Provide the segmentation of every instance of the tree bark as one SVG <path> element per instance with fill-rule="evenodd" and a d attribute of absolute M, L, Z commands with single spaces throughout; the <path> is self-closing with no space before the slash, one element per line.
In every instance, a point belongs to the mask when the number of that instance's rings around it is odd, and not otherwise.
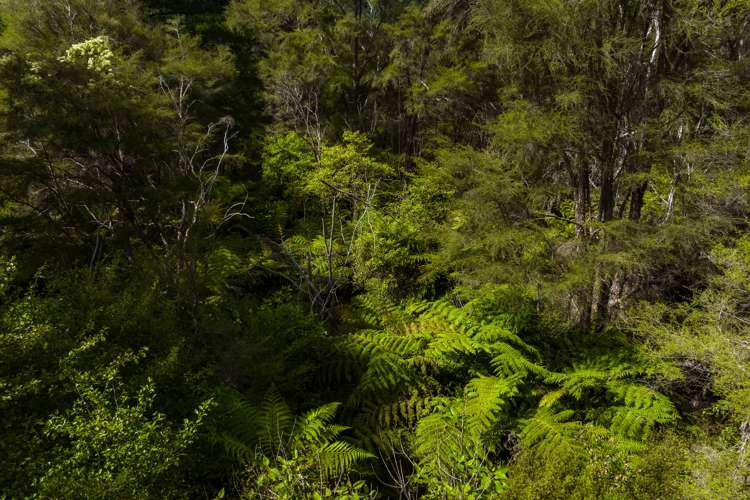
<path fill-rule="evenodd" d="M 585 159 L 580 161 L 575 170 L 571 172 L 572 182 L 574 186 L 575 212 L 576 236 L 579 241 L 579 253 L 585 252 L 585 247 L 588 242 L 590 235 L 588 224 L 588 218 L 590 207 L 590 166 Z M 570 300 L 570 319 L 580 330 L 585 331 L 590 330 L 592 306 L 590 289 L 584 286 L 572 292 Z"/>
<path fill-rule="evenodd" d="M 636 222 L 640 220 L 641 216 L 642 207 L 643 205 L 645 192 L 647 188 L 647 184 L 648 183 L 644 182 L 632 191 L 630 208 L 629 215 L 629 219 Z"/>
<path fill-rule="evenodd" d="M 614 175 L 612 165 L 607 163 L 602 171 L 601 180 L 599 206 L 599 222 L 605 222 L 613 219 L 615 202 Z"/>
<path fill-rule="evenodd" d="M 590 204 L 590 169 L 588 164 L 584 160 L 579 167 L 575 179 L 575 211 L 576 235 L 580 240 L 588 239 L 589 233 L 587 222 L 587 216 Z"/>

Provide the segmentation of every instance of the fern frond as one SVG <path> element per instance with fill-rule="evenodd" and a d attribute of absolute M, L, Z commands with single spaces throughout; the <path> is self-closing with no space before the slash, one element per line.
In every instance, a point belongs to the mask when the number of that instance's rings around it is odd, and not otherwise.
<path fill-rule="evenodd" d="M 460 355 L 464 355 L 471 356 L 481 351 L 483 346 L 479 343 L 474 341 L 464 333 L 456 332 L 442 332 L 431 342 L 425 354 L 427 358 L 438 359 Z"/>
<path fill-rule="evenodd" d="M 492 345 L 489 349 L 494 356 L 491 363 L 497 375 L 506 377 L 518 374 L 524 376 L 529 373 L 534 373 L 544 376 L 549 373 L 545 368 L 530 361 L 518 350 L 506 343 L 499 343 Z"/>
<path fill-rule="evenodd" d="M 432 463 L 441 468 L 454 462 L 455 458 L 461 455 L 462 447 L 462 436 L 460 423 L 456 417 L 449 412 L 436 412 L 419 420 L 415 435 L 415 450 L 417 454 L 424 462 Z"/>
<path fill-rule="evenodd" d="M 404 426 L 409 427 L 414 426 L 417 422 L 432 406 L 432 399 L 428 396 L 423 397 L 419 396 L 414 396 L 410 398 L 384 404 L 379 406 L 373 413 L 372 423 L 380 427 L 388 428 L 398 426 Z"/>
<path fill-rule="evenodd" d="M 538 350 L 525 342 L 517 335 L 505 327 L 494 323 L 488 323 L 482 325 L 474 337 L 474 339 L 485 344 L 508 343 L 513 344 L 529 354 L 538 355 Z"/>
<path fill-rule="evenodd" d="M 330 403 L 309 411 L 295 422 L 295 441 L 314 444 L 318 444 L 331 436 L 332 430 L 329 424 L 334 418 L 337 411 L 341 403 Z"/>
<path fill-rule="evenodd" d="M 370 295 L 357 296 L 355 300 L 360 315 L 364 321 L 373 326 L 390 326 L 408 323 L 410 318 L 401 307 L 382 296 Z"/>
<path fill-rule="evenodd" d="M 439 301 L 429 302 L 425 301 L 413 304 L 407 307 L 407 312 L 418 315 L 422 321 L 430 321 L 434 324 L 441 325 L 441 329 L 464 333 L 469 336 L 475 335 L 479 330 L 480 324 L 468 315 L 464 309 L 454 306 L 448 299 L 438 300 Z"/>
<path fill-rule="evenodd" d="M 545 394 L 540 401 L 539 404 L 540 407 L 550 408 L 563 397 L 567 394 L 565 389 L 559 389 L 557 390 L 551 391 Z"/>
<path fill-rule="evenodd" d="M 413 375 L 410 364 L 404 359 L 393 353 L 384 353 L 371 359 L 368 364 L 367 368 L 361 377 L 357 388 L 352 396 L 352 402 L 359 403 L 371 399 L 381 400 L 389 396 L 394 391 L 401 393 L 408 388 L 414 386 L 416 379 Z"/>
<path fill-rule="evenodd" d="M 639 372 L 631 364 L 603 357 L 598 359 L 574 365 L 573 370 L 560 373 L 549 372 L 545 378 L 545 382 L 550 384 L 561 385 L 566 394 L 580 400 L 587 390 L 604 388 L 609 382 L 623 379 L 632 376 Z"/>
<path fill-rule="evenodd" d="M 579 368 L 573 372 L 567 373 L 561 381 L 565 392 L 573 397 L 577 400 L 580 400 L 586 390 L 599 388 L 603 386 L 608 378 L 608 372 L 593 368 Z"/>
<path fill-rule="evenodd" d="M 355 447 L 348 443 L 341 441 L 335 441 L 324 445 L 317 450 L 317 457 L 321 471 L 325 478 L 329 478 L 340 474 L 349 469 L 357 463 L 375 457 L 370 453 Z"/>
<path fill-rule="evenodd" d="M 216 412 L 218 428 L 209 431 L 212 441 L 223 448 L 226 455 L 239 462 L 247 462 L 252 458 L 258 435 L 258 409 L 251 404 L 238 393 L 227 387 L 222 387 L 217 390 L 215 397 L 218 407 Z"/>
<path fill-rule="evenodd" d="M 357 355 L 364 358 L 372 356 L 382 352 L 389 352 L 403 356 L 407 356 L 415 354 L 419 352 L 422 346 L 420 340 L 412 336 L 408 336 L 394 335 L 386 331 L 361 331 L 357 333 L 350 335 L 347 342 Z"/>
<path fill-rule="evenodd" d="M 532 418 L 525 420 L 521 434 L 521 438 L 524 445 L 540 456 L 547 457 L 557 456 L 562 457 L 569 456 L 577 451 L 579 447 L 576 441 L 576 434 L 582 429 L 582 423 L 575 421 L 569 421 L 574 414 L 573 410 L 565 410 L 555 413 L 547 408 L 540 408 Z"/>
<path fill-rule="evenodd" d="M 289 438 L 289 435 L 294 417 L 290 409 L 286 403 L 275 388 L 271 388 L 264 399 L 259 411 L 258 418 L 259 430 L 258 442 L 263 452 L 273 456 L 280 454 Z"/>
<path fill-rule="evenodd" d="M 517 377 L 504 379 L 495 377 L 481 376 L 470 381 L 467 387 L 466 415 L 468 429 L 477 438 L 495 425 L 497 416 L 501 411 L 508 398 L 515 396 L 518 392 L 517 385 L 519 380 Z"/>
<path fill-rule="evenodd" d="M 624 451 L 631 454 L 638 454 L 642 453 L 647 449 L 648 445 L 647 443 L 622 437 L 618 437 L 617 442 L 618 447 Z"/>
<path fill-rule="evenodd" d="M 248 463 L 253 459 L 255 452 L 255 448 L 251 446 L 246 442 L 228 433 L 221 433 L 219 437 L 225 453 L 234 460 L 239 463 Z"/>
<path fill-rule="evenodd" d="M 669 398 L 647 387 L 641 385 L 620 383 L 613 383 L 609 385 L 609 390 L 619 398 L 625 404 L 611 408 L 609 413 L 612 415 L 610 428 L 613 433 L 633 440 L 646 439 L 654 427 L 659 424 L 667 424 L 676 421 L 678 417 L 677 411 Z"/>

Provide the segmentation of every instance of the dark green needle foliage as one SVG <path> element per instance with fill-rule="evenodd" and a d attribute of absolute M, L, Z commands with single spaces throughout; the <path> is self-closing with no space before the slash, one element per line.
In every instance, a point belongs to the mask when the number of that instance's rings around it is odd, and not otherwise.
<path fill-rule="evenodd" d="M 750 498 L 750 108 L 750 2 L 738 0 L 0 0 L 0 498 L 489 499 Z"/>

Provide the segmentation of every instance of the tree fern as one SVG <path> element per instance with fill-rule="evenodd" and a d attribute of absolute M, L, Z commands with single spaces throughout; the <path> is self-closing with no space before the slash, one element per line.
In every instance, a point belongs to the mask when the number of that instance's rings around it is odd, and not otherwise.
<path fill-rule="evenodd" d="M 418 419 L 427 414 L 434 403 L 429 396 L 420 396 L 416 395 L 411 397 L 395 401 L 382 404 L 373 409 L 370 423 L 387 428 L 395 426 L 400 426 L 411 427 L 415 425 Z"/>
<path fill-rule="evenodd" d="M 559 373 L 549 373 L 545 378 L 546 383 L 558 385 L 558 389 L 547 392 L 540 401 L 539 406 L 543 408 L 550 408 L 561 405 L 562 400 L 567 396 L 579 401 L 594 394 L 607 403 L 600 408 L 600 420 L 608 424 L 612 433 L 624 439 L 637 440 L 645 439 L 656 425 L 674 422 L 677 418 L 677 413 L 669 398 L 635 381 L 634 376 L 646 371 L 639 367 L 620 360 L 604 357 L 575 365 L 572 370 Z"/>
<path fill-rule="evenodd" d="M 521 440 L 524 445 L 540 456 L 557 457 L 565 457 L 578 451 L 578 445 L 576 441 L 576 434 L 582 429 L 582 423 L 577 421 L 569 421 L 576 413 L 572 410 L 565 410 L 558 412 L 554 412 L 548 408 L 539 408 L 534 416 L 524 421 L 521 433 Z"/>
<path fill-rule="evenodd" d="M 470 381 L 466 389 L 467 398 L 466 405 L 467 426 L 469 431 L 478 438 L 495 424 L 498 415 L 502 410 L 506 402 L 518 393 L 518 384 L 521 377 L 517 377 L 504 379 L 496 377 L 481 376 Z"/>
<path fill-rule="evenodd" d="M 563 459 L 581 451 L 582 437 L 614 438 L 622 450 L 634 450 L 655 426 L 673 421 L 676 415 L 669 399 L 638 383 L 636 377 L 646 375 L 649 371 L 621 357 L 587 355 L 585 350 L 580 353 L 582 359 L 567 369 L 552 371 L 539 362 L 539 352 L 503 324 L 472 317 L 469 308 L 458 308 L 446 300 L 433 302 L 421 301 L 403 306 L 398 313 L 390 304 L 380 330 L 363 330 L 348 336 L 341 342 L 361 366 L 353 403 L 358 428 L 368 428 L 366 442 L 379 443 L 377 436 L 382 429 L 415 428 L 413 448 L 419 470 L 435 470 L 448 481 L 466 459 L 482 461 L 496 450 L 507 429 L 518 429 L 524 448 L 536 456 Z M 519 420 L 515 409 L 537 407 L 532 416 Z"/>
<path fill-rule="evenodd" d="M 516 335 L 508 331 L 504 326 L 480 322 L 446 300 L 434 302 L 415 302 L 402 308 L 402 314 L 395 314 L 392 307 L 385 307 L 391 317 L 409 318 L 408 322 L 394 326 L 385 324 L 381 331 L 365 330 L 350 335 L 340 342 L 364 367 L 360 371 L 358 384 L 351 402 L 362 407 L 373 401 L 383 405 L 373 412 L 379 416 L 379 424 L 388 427 L 394 425 L 413 425 L 414 409 L 406 400 L 424 400 L 438 395 L 451 396 L 462 402 L 467 395 L 468 413 L 479 429 L 490 428 L 492 416 L 499 412 L 500 398 L 511 398 L 516 395 L 515 388 L 528 374 L 546 374 L 544 368 L 530 360 L 522 351 L 529 352 L 534 351 Z M 439 379 L 449 373 L 454 377 L 464 378 L 466 387 L 458 386 L 441 394 L 433 393 L 435 389 L 441 390 Z M 368 308 L 375 308 L 370 300 Z"/>
<path fill-rule="evenodd" d="M 375 295 L 362 295 L 355 298 L 355 303 L 358 307 L 358 312 L 364 321 L 373 326 L 396 325 L 409 322 L 408 314 L 403 311 L 398 305 Z"/>
<path fill-rule="evenodd" d="M 518 335 L 502 325 L 494 323 L 485 323 L 474 333 L 473 338 L 477 341 L 486 344 L 492 344 L 503 343 L 513 345 L 520 349 L 520 350 L 533 356 L 537 356 L 539 354 L 538 350 L 521 339 Z"/>
<path fill-rule="evenodd" d="M 358 355 L 364 357 L 383 352 L 391 352 L 403 356 L 408 356 L 418 353 L 422 346 L 420 340 L 414 336 L 398 336 L 386 331 L 369 331 L 365 330 L 352 335 L 349 337 L 352 342 L 352 346 L 357 348 Z"/>
<path fill-rule="evenodd" d="M 482 345 L 474 341 L 463 332 L 443 331 L 438 331 L 433 340 L 429 343 L 429 347 L 426 352 L 426 356 L 435 359 L 441 359 L 458 355 L 473 356 L 482 350 Z"/>
<path fill-rule="evenodd" d="M 561 394 L 569 395 L 578 400 L 582 399 L 587 390 L 596 389 L 606 389 L 609 382 L 628 378 L 643 372 L 639 367 L 618 359 L 605 356 L 574 364 L 572 369 L 558 373 L 548 372 L 545 378 L 545 382 L 560 386 Z"/>
<path fill-rule="evenodd" d="M 611 383 L 608 389 L 625 404 L 608 409 L 611 416 L 610 430 L 616 434 L 629 439 L 644 439 L 648 437 L 654 427 L 659 424 L 667 424 L 676 421 L 678 417 L 677 411 L 669 398 L 645 386 L 625 383 Z"/>
<path fill-rule="evenodd" d="M 394 393 L 401 393 L 407 388 L 419 385 L 419 380 L 414 376 L 412 366 L 404 359 L 396 354 L 385 352 L 372 357 L 368 362 L 366 370 L 361 374 L 358 386 L 352 396 L 352 401 L 360 403 L 369 399 L 380 400 L 387 398 Z"/>
<path fill-rule="evenodd" d="M 604 387 L 609 377 L 609 372 L 605 369 L 595 366 L 585 365 L 575 367 L 572 371 L 561 373 L 555 373 L 549 374 L 546 378 L 546 382 L 554 384 L 558 384 L 562 386 L 560 390 L 565 394 L 569 395 L 577 400 L 581 399 L 586 391 L 590 389 L 594 389 Z"/>
<path fill-rule="evenodd" d="M 425 462 L 433 464 L 439 468 L 447 468 L 460 456 L 465 452 L 464 445 L 463 422 L 455 410 L 449 408 L 447 411 L 437 412 L 421 419 L 417 427 L 415 437 L 415 453 Z"/>
<path fill-rule="evenodd" d="M 532 362 L 517 349 L 506 343 L 495 343 L 488 349 L 494 356 L 491 361 L 491 365 L 498 376 L 512 376 L 517 374 L 521 374 L 525 375 L 529 373 L 540 375 L 545 375 L 548 373 L 546 369 L 539 365 Z"/>

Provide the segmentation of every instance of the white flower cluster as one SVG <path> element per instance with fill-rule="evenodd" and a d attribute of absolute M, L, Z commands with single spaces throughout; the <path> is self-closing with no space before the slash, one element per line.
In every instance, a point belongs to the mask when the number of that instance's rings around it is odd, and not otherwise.
<path fill-rule="evenodd" d="M 65 62 L 85 65 L 88 70 L 104 75 L 111 75 L 113 71 L 113 66 L 114 54 L 111 49 L 109 38 L 105 36 L 99 36 L 94 38 L 72 45 L 60 59 L 61 62 Z"/>

